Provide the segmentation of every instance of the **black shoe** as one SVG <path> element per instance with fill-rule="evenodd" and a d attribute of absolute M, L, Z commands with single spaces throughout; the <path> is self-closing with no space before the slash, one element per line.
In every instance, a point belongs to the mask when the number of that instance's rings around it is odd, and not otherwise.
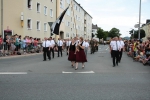
<path fill-rule="evenodd" d="M 59 57 L 58 55 L 57 57 Z"/>
<path fill-rule="evenodd" d="M 48 59 L 51 60 L 51 58 Z"/>
<path fill-rule="evenodd" d="M 112 66 L 115 67 L 115 65 Z"/>
<path fill-rule="evenodd" d="M 118 63 L 115 64 L 118 66 Z"/>
<path fill-rule="evenodd" d="M 47 60 L 42 60 L 45 61 Z"/>

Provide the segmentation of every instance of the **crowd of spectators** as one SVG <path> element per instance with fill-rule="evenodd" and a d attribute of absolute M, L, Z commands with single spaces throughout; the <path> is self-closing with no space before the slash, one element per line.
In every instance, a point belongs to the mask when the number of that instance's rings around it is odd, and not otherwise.
<path fill-rule="evenodd" d="M 29 54 L 27 53 L 40 52 L 41 50 L 41 46 L 42 42 L 40 38 L 35 38 L 27 36 L 25 36 L 22 40 L 21 35 L 18 35 L 16 34 L 12 36 L 5 35 L 3 39 L 1 35 L 0 36 L 0 56 L 16 55 L 21 55 L 21 53 L 22 51 L 25 55 L 26 53 Z"/>
<path fill-rule="evenodd" d="M 127 55 L 133 58 L 133 61 L 138 61 L 142 63 L 143 63 L 143 65 L 149 64 L 150 66 L 150 40 L 145 41 L 137 40 L 139 39 L 135 40 L 131 40 L 125 41 L 125 50 L 127 53 Z"/>

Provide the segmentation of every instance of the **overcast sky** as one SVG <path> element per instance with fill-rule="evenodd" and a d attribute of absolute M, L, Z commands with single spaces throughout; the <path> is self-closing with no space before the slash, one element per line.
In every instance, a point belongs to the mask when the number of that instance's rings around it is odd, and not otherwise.
<path fill-rule="evenodd" d="M 93 18 L 93 23 L 98 25 L 100 27 L 107 31 L 108 31 L 112 28 L 115 27 L 119 29 L 120 29 L 120 33 L 122 34 L 122 37 L 129 36 L 129 34 L 130 33 L 126 32 L 130 30 L 130 28 L 134 28 L 134 25 L 138 23 L 136 22 L 139 22 L 139 4 L 140 0 L 76 0 L 77 2 L 81 4 L 81 5 Z M 141 23 L 146 23 L 146 19 L 150 19 L 150 0 L 142 0 L 142 8 L 141 19 Z"/>

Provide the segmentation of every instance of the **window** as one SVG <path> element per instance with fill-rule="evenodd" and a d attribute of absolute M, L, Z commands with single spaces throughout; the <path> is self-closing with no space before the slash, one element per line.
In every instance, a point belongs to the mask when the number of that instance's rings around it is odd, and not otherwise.
<path fill-rule="evenodd" d="M 76 11 L 78 9 L 77 5 L 76 7 Z"/>
<path fill-rule="evenodd" d="M 40 3 L 37 3 L 37 12 L 40 12 Z"/>
<path fill-rule="evenodd" d="M 32 29 L 32 23 L 31 19 L 28 19 L 27 22 L 27 27 L 28 29 Z"/>
<path fill-rule="evenodd" d="M 68 26 L 70 26 L 70 22 L 68 22 Z"/>
<path fill-rule="evenodd" d="M 37 30 L 40 30 L 40 21 L 37 21 Z"/>
<path fill-rule="evenodd" d="M 60 1 L 60 8 L 64 8 L 64 3 L 63 2 L 65 1 L 61 0 Z"/>
<path fill-rule="evenodd" d="M 69 33 L 66 33 L 66 37 L 69 37 Z"/>
<path fill-rule="evenodd" d="M 44 14 L 47 15 L 47 8 L 48 7 L 44 6 Z"/>
<path fill-rule="evenodd" d="M 71 16 L 70 15 L 70 9 L 67 10 L 67 15 Z"/>
<path fill-rule="evenodd" d="M 67 3 L 70 4 L 70 0 L 67 0 Z"/>
<path fill-rule="evenodd" d="M 47 31 L 47 23 L 44 23 L 44 31 Z"/>
<path fill-rule="evenodd" d="M 53 11 L 54 10 L 50 9 L 50 16 L 53 17 Z"/>
<path fill-rule="evenodd" d="M 32 0 L 27 0 L 27 5 L 29 9 L 32 9 Z"/>

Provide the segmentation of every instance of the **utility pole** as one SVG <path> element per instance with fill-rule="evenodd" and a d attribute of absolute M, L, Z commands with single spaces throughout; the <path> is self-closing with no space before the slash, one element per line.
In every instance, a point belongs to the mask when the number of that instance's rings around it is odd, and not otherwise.
<path fill-rule="evenodd" d="M 139 30 L 138 35 L 138 39 L 140 39 L 140 30 L 141 18 L 141 0 L 140 0 L 139 11 L 139 27 L 138 32 Z"/>

